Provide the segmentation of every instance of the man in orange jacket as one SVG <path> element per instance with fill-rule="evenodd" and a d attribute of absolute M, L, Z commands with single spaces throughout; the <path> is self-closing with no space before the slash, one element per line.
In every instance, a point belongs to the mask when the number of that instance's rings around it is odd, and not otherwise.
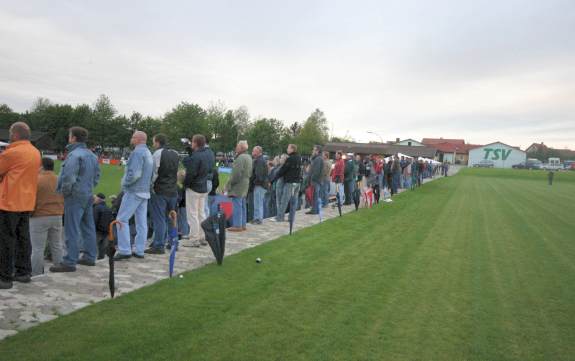
<path fill-rule="evenodd" d="M 0 154 L 0 289 L 10 289 L 13 281 L 30 283 L 31 267 L 31 244 L 29 230 L 29 221 L 30 213 L 34 210 L 36 199 L 36 192 L 41 159 L 40 153 L 30 142 L 31 130 L 25 122 L 16 122 L 11 126 L 9 131 L 11 143 L 4 152 Z"/>

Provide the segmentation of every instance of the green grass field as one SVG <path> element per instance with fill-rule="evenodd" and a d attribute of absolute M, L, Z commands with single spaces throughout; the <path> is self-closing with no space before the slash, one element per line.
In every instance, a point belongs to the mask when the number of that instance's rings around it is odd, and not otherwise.
<path fill-rule="evenodd" d="M 222 267 L 211 265 L 187 274 L 185 278 L 166 280 L 113 300 L 105 301 L 25 331 L 0 342 L 0 360 L 412 360 L 570 360 L 575 356 L 575 173 L 558 173 L 554 186 L 548 187 L 544 172 L 479 169 L 468 169 L 455 176 L 432 182 L 415 191 L 401 194 L 390 204 L 374 209 L 365 209 L 323 223 L 227 258 Z M 255 257 L 262 257 L 263 264 L 255 264 Z"/>

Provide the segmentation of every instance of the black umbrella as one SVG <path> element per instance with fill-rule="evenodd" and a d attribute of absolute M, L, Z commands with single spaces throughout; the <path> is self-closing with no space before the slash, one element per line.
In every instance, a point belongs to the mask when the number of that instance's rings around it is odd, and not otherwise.
<path fill-rule="evenodd" d="M 357 181 L 356 186 L 353 192 L 353 199 L 355 207 L 356 212 L 357 211 L 359 207 L 361 195 L 359 187 L 359 181 L 358 183 Z"/>
<path fill-rule="evenodd" d="M 296 211 L 297 205 L 297 197 L 292 193 L 290 197 L 290 209 L 288 218 L 289 222 L 289 229 L 290 235 L 292 234 Z"/>
<path fill-rule="evenodd" d="M 373 192 L 375 200 L 375 203 L 378 204 L 380 199 L 380 190 L 379 185 L 374 185 L 373 188 Z"/>
<path fill-rule="evenodd" d="M 115 292 L 115 279 L 114 260 L 114 256 L 116 252 L 116 248 L 114 242 L 115 241 L 114 234 L 114 225 L 118 224 L 118 228 L 122 228 L 122 224 L 116 220 L 111 222 L 109 226 L 108 240 L 109 242 L 108 246 L 109 268 L 109 287 L 111 298 L 114 298 Z"/>
<path fill-rule="evenodd" d="M 341 203 L 341 199 L 339 191 L 339 184 L 336 184 L 336 197 L 337 205 L 340 217 L 342 216 Z"/>
<path fill-rule="evenodd" d="M 214 215 L 209 217 L 203 222 L 202 222 L 201 226 L 205 233 L 206 239 L 211 248 L 218 265 L 221 265 L 223 261 L 225 250 L 225 242 L 226 238 L 225 221 L 226 223 L 224 212 L 219 211 Z"/>

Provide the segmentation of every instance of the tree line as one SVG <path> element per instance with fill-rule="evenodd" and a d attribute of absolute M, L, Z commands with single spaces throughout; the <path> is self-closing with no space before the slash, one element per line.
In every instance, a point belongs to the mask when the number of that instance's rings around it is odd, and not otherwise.
<path fill-rule="evenodd" d="M 0 104 L 0 129 L 5 129 L 18 120 L 25 120 L 34 131 L 40 131 L 50 134 L 56 151 L 63 151 L 67 143 L 68 129 L 72 126 L 82 126 L 90 131 L 90 146 L 99 146 L 105 148 L 124 148 L 128 146 L 131 135 L 135 130 L 145 131 L 149 136 L 160 133 L 166 134 L 172 147 L 182 150 L 181 138 L 188 138 L 195 134 L 205 135 L 213 151 L 231 152 L 239 139 L 246 139 L 251 146 L 260 145 L 267 154 L 274 155 L 284 153 L 288 144 L 295 143 L 302 154 L 310 154 L 314 144 L 325 144 L 329 140 L 327 120 L 324 113 L 318 109 L 314 110 L 307 119 L 301 122 L 295 122 L 287 126 L 281 121 L 275 118 L 260 117 L 252 119 L 247 108 L 243 106 L 236 109 L 228 109 L 221 102 L 204 108 L 197 104 L 182 101 L 161 117 L 145 116 L 138 112 L 134 112 L 129 116 L 119 114 L 107 95 L 100 95 L 93 105 L 83 104 L 73 106 L 69 104 L 55 104 L 45 98 L 37 98 L 30 110 L 23 113 L 14 112 L 7 104 Z"/>

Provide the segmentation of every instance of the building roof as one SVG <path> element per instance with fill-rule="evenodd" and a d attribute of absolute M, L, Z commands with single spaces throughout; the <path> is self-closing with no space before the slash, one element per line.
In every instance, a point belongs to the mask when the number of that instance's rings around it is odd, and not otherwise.
<path fill-rule="evenodd" d="M 398 153 L 402 153 L 409 156 L 416 157 L 422 157 L 433 158 L 436 153 L 436 148 L 425 146 L 420 146 L 416 147 L 404 145 L 400 145 L 380 143 L 343 143 L 336 142 L 332 143 L 328 143 L 324 146 L 324 150 L 331 152 L 342 151 L 345 153 L 351 152 L 357 154 L 376 154 L 388 156 Z"/>
<path fill-rule="evenodd" d="M 534 143 L 528 147 L 527 150 L 527 151 L 532 152 L 543 150 L 547 150 L 549 148 L 543 143 Z"/>
<path fill-rule="evenodd" d="M 526 152 L 522 150 L 521 151 L 520 147 L 516 146 L 512 146 L 502 142 L 498 141 L 483 145 L 479 147 L 487 147 L 496 144 L 501 144 L 511 148 L 513 148 L 522 152 Z"/>
<path fill-rule="evenodd" d="M 410 141 L 415 143 L 422 144 L 421 142 L 411 138 L 406 138 L 408 139 L 404 139 L 397 142 L 393 142 L 396 143 L 408 142 Z"/>
<path fill-rule="evenodd" d="M 554 149 L 559 155 L 561 159 L 568 158 L 575 158 L 575 152 L 574 150 L 566 149 Z"/>
<path fill-rule="evenodd" d="M 433 145 L 433 147 L 437 148 L 438 151 L 444 153 L 454 153 L 454 152 L 458 154 L 468 154 L 469 150 L 480 147 L 483 145 L 469 144 L 457 144 L 449 142 L 445 142 L 443 143 L 438 143 Z"/>
<path fill-rule="evenodd" d="M 465 140 L 463 139 L 456 139 L 436 138 L 423 138 L 421 142 L 422 143 L 429 146 L 435 146 L 436 144 L 447 143 L 453 144 L 459 146 L 464 146 L 465 144 Z"/>

